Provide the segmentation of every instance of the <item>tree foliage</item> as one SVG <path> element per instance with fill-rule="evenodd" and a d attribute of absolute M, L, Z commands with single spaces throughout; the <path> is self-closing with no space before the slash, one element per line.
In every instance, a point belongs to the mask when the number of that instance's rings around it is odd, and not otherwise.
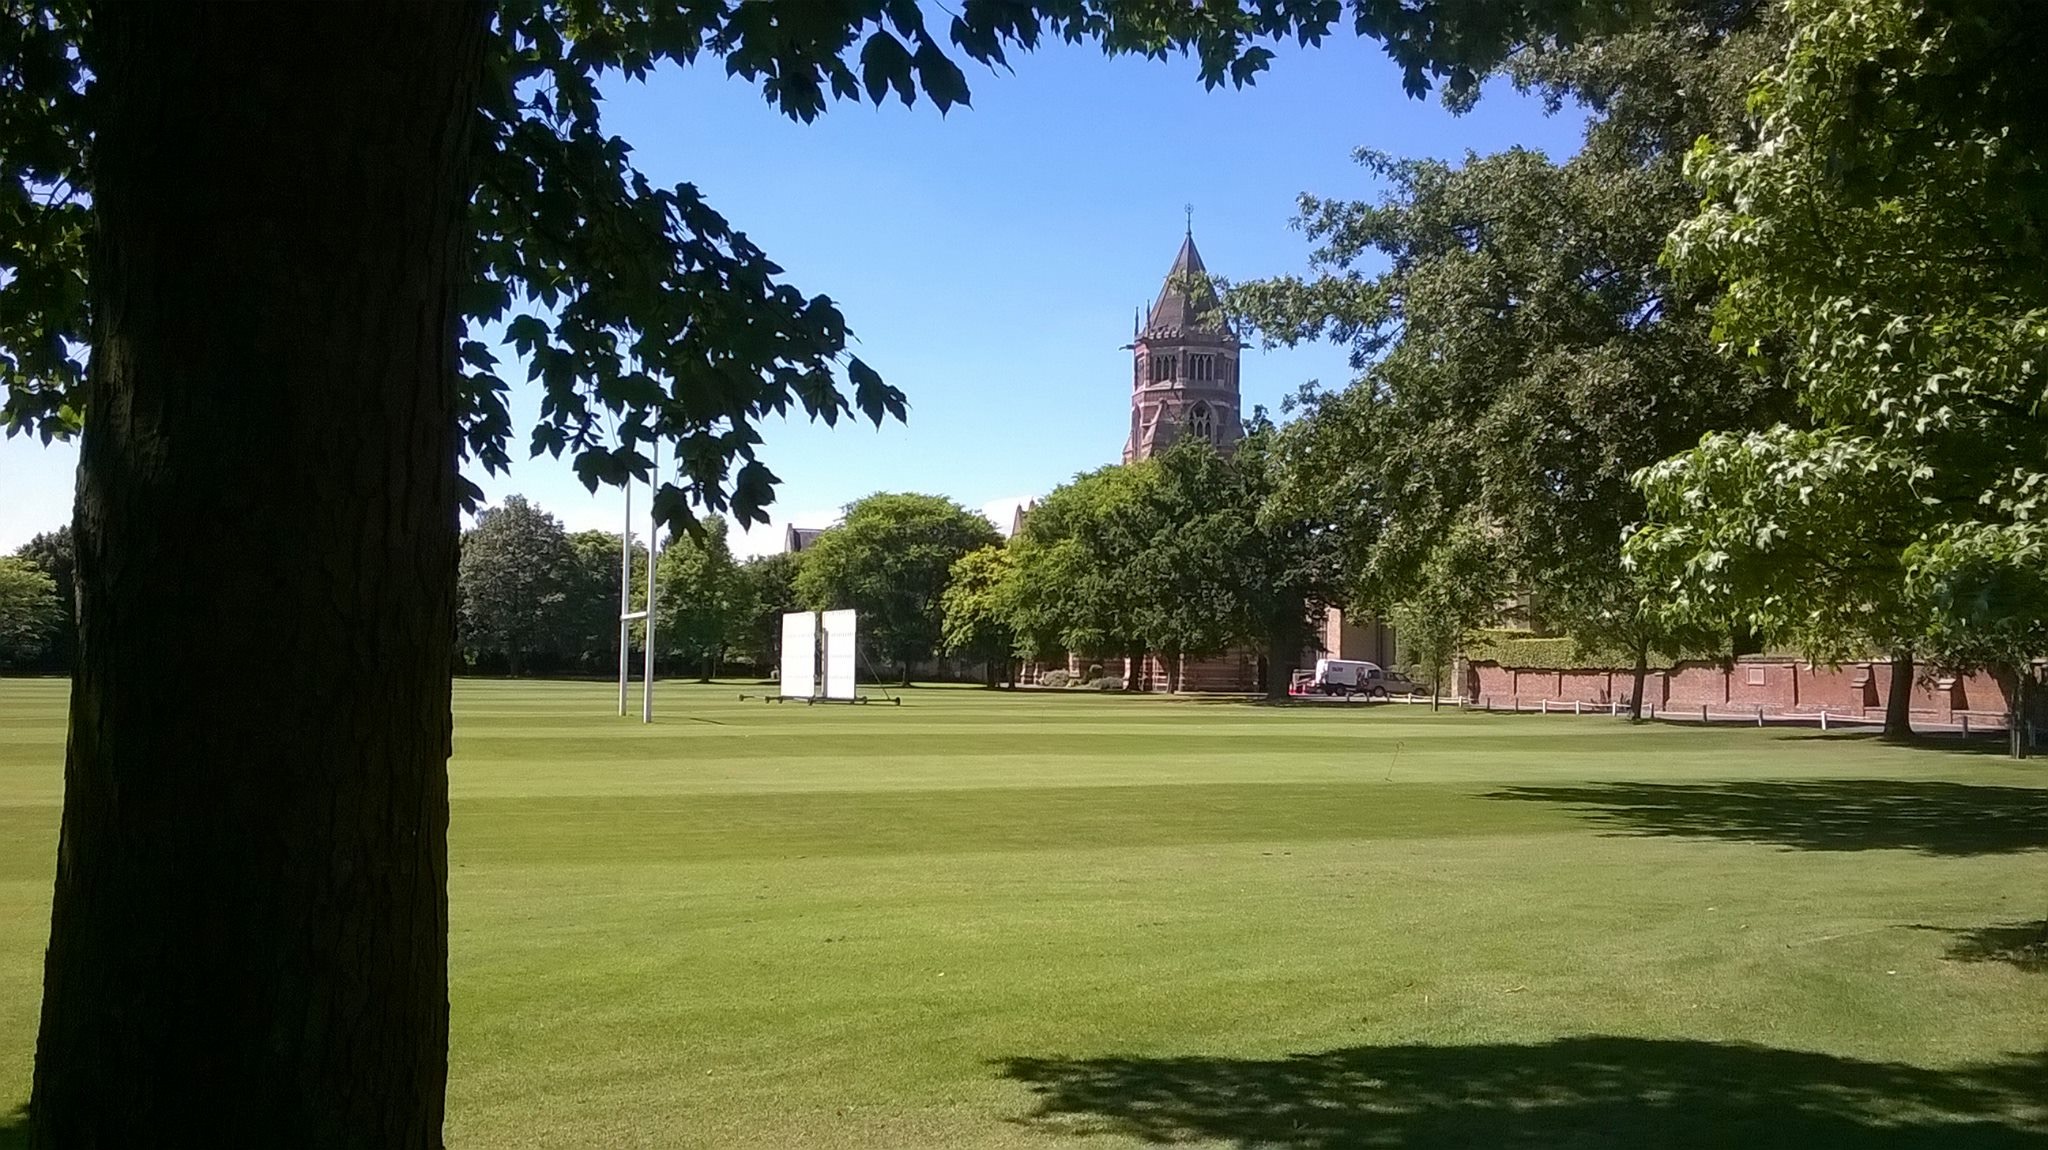
<path fill-rule="evenodd" d="M 76 654 L 77 630 L 75 581 L 76 561 L 71 529 L 68 525 L 52 531 L 39 533 L 15 551 L 15 557 L 33 564 L 52 580 L 61 609 L 62 618 L 57 631 L 50 639 L 38 664 L 41 669 L 63 672 L 71 670 Z"/>
<path fill-rule="evenodd" d="M 37 663 L 63 626 L 65 612 L 58 597 L 56 584 L 41 568 L 25 558 L 0 558 L 0 668 L 26 668 Z"/>
<path fill-rule="evenodd" d="M 1064 650 L 1091 656 L 1160 654 L 1168 667 L 1169 688 L 1177 689 L 1179 659 L 1212 657 L 1240 644 L 1261 649 L 1269 665 L 1269 689 L 1285 692 L 1286 672 L 1309 641 L 1309 617 L 1335 595 L 1335 558 L 1326 533 L 1287 512 L 1275 499 L 1271 425 L 1256 415 L 1245 438 L 1226 456 L 1204 440 L 1186 435 L 1146 461 L 1097 469 L 1054 491 L 1031 510 L 1011 548 L 1014 573 L 1005 600 L 1023 651 L 1042 656 Z"/>
<path fill-rule="evenodd" d="M 941 643 L 948 653 L 984 661 L 988 665 L 990 686 L 1005 675 L 1017 653 L 1018 639 L 1013 623 L 1014 610 L 1012 600 L 1016 590 L 1015 569 L 1010 552 L 1006 546 L 988 545 L 962 556 L 951 568 L 947 585 L 941 596 L 942 620 Z"/>
<path fill-rule="evenodd" d="M 699 531 L 674 538 L 657 559 L 657 648 L 660 653 L 679 658 L 708 680 L 733 644 L 748 613 L 748 586 L 732 556 L 724 519 L 711 519 Z"/>
<path fill-rule="evenodd" d="M 1433 549 L 1420 568 L 1415 584 L 1394 603 L 1389 616 L 1401 641 L 1431 686 L 1432 709 L 1437 709 L 1449 671 L 1470 633 L 1495 621 L 1504 592 L 1498 581 L 1486 579 L 1488 573 L 1498 574 L 1502 568 L 1492 554 L 1495 544 L 1486 530 L 1467 522 L 1452 529 Z"/>
<path fill-rule="evenodd" d="M 737 571 L 745 587 L 739 598 L 742 611 L 734 630 L 733 643 L 737 653 L 763 675 L 778 664 L 782 615 L 805 609 L 796 589 L 796 581 L 803 562 L 803 552 L 785 552 L 754 557 L 740 564 Z"/>
<path fill-rule="evenodd" d="M 879 492 L 848 505 L 841 523 L 821 534 L 806 554 L 795 583 L 798 596 L 807 607 L 822 610 L 852 608 L 861 613 L 861 628 L 870 646 L 907 673 L 909 664 L 933 657 L 941 643 L 944 613 L 941 602 L 953 565 L 970 552 L 999 543 L 1001 538 L 986 518 L 942 496 Z"/>
<path fill-rule="evenodd" d="M 1559 105 L 1576 101 L 1591 113 L 1582 151 L 1562 164 L 1523 148 L 1449 163 L 1360 152 L 1360 162 L 1383 191 L 1375 201 L 1302 197 L 1299 224 L 1317 246 L 1311 275 L 1238 285 L 1226 303 L 1271 343 L 1327 339 L 1349 346 L 1359 380 L 1342 392 L 1305 391 L 1305 415 L 1279 437 L 1286 505 L 1296 517 L 1327 524 L 1343 546 L 1350 604 L 1385 614 L 1445 578 L 1531 594 L 1547 624 L 1640 652 L 1675 639 L 1644 585 L 1622 562 L 1621 537 L 1645 512 L 1632 474 L 1716 428 L 1750 426 L 1780 400 L 1772 382 L 1741 374 L 1717 356 L 1710 334 L 1712 290 L 1676 281 L 1660 260 L 1666 236 L 1697 204 L 1680 168 L 1684 149 L 1699 133 L 1738 123 L 1746 80 L 1780 34 L 1763 6 L 1668 3 L 1651 24 L 1579 46 L 1533 45 L 1505 65 L 1510 79 Z M 1404 613 L 1431 615 L 1443 606 L 1409 602 Z M 1491 565 L 1485 569 L 1446 567 L 1464 557 Z"/>
<path fill-rule="evenodd" d="M 1024 651 L 1041 658 L 1069 651 L 1092 658 L 1114 655 L 1142 655 L 1148 644 L 1145 587 L 1131 572 L 1159 528 L 1150 488 L 1156 481 L 1156 469 L 1141 465 L 1106 466 L 1083 474 L 1055 489 L 1031 508 L 1011 545 L 1016 573 L 1011 605 L 1013 625 Z"/>
<path fill-rule="evenodd" d="M 2048 14 L 2036 6 L 1970 0 L 1912 3 L 1901 0 L 1788 1 L 1795 38 L 1753 94 L 1754 140 L 1724 137 L 1700 143 L 1688 167 L 1707 192 L 1706 206 L 1671 237 L 1671 260 L 1692 275 L 1726 285 L 1717 314 L 1719 336 L 1755 376 L 1792 381 L 1806 420 L 1756 436 L 1713 438 L 1643 475 L 1658 517 L 1633 550 L 1682 594 L 1728 600 L 1760 625 L 1814 643 L 1831 623 L 1815 590 L 1833 591 L 1872 621 L 1872 637 L 1920 638 L 1939 662 L 1997 666 L 2011 680 L 2048 647 L 2042 517 L 2048 485 L 2048 157 L 2048 127 L 2038 112 L 2048 95 Z"/>
<path fill-rule="evenodd" d="M 1192 55 L 1205 85 L 1244 84 L 1266 69 L 1280 40 L 1316 43 L 1344 27 L 1382 42 L 1416 95 L 1438 82 L 1460 92 L 1518 43 L 1617 24 L 1637 5 L 1560 0 L 1429 0 L 1427 4 L 1192 5 L 1180 0 L 967 0 L 936 26 L 926 6 L 895 0 L 770 5 L 734 0 L 588 6 L 545 0 L 512 0 L 492 8 L 472 213 L 461 416 L 465 457 L 494 472 L 508 465 L 514 430 L 495 340 L 509 344 L 544 393 L 529 449 L 569 458 L 590 486 L 650 474 L 659 442 L 679 467 L 657 496 L 657 513 L 675 530 L 701 509 L 728 510 L 743 524 L 761 520 L 777 479 L 757 454 L 762 419 L 799 410 L 829 423 L 853 412 L 874 420 L 904 416 L 905 398 L 849 350 L 846 320 L 829 297 L 804 294 L 781 280 L 781 268 L 707 203 L 692 184 L 658 187 L 633 166 L 630 143 L 603 129 L 601 85 L 712 57 L 790 117 L 810 121 L 836 100 L 928 99 L 942 111 L 971 100 L 964 64 L 1001 68 L 1045 41 L 1094 42 L 1110 54 Z M 0 419 L 11 433 L 68 436 L 86 416 L 85 349 L 90 328 L 91 142 L 95 131 L 90 6 L 72 0 L 14 4 L 0 22 L 0 313 Z"/>
<path fill-rule="evenodd" d="M 579 560 L 558 520 L 517 494 L 480 514 L 475 527 L 464 534 L 459 572 L 459 642 L 470 654 L 501 658 L 514 675 L 521 673 L 535 655 L 559 650 L 573 623 L 570 602 Z"/>

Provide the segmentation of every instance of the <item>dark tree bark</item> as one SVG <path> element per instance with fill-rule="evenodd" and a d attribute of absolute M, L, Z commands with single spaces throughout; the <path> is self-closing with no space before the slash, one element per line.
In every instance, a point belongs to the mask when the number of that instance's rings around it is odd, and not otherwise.
<path fill-rule="evenodd" d="M 2015 668 L 2002 668 L 1997 677 L 2005 688 L 2009 702 L 2007 717 L 2008 749 L 2011 759 L 2020 760 L 2029 758 L 2031 752 L 2030 725 L 2035 709 L 2033 698 L 2036 689 L 2033 670 L 2030 665 L 2022 664 Z"/>
<path fill-rule="evenodd" d="M 1630 706 L 1630 719 L 1632 723 L 1641 722 L 1643 713 L 1643 696 L 1646 688 L 1647 674 L 1647 644 L 1639 644 L 1635 653 L 1632 694 Z"/>
<path fill-rule="evenodd" d="M 1915 677 L 1914 655 L 1910 650 L 1894 651 L 1891 656 L 1889 689 L 1886 701 L 1886 710 L 1881 738 L 1893 741 L 1906 741 L 1912 738 L 1910 707 Z"/>
<path fill-rule="evenodd" d="M 1127 669 L 1124 690 L 1128 692 L 1140 692 L 1146 690 L 1147 662 L 1147 652 L 1141 647 L 1128 652 L 1125 657 Z"/>
<path fill-rule="evenodd" d="M 1264 699 L 1281 703 L 1288 699 L 1289 682 L 1300 648 L 1300 636 L 1291 629 L 1281 625 L 1269 629 L 1264 667 Z"/>
<path fill-rule="evenodd" d="M 76 514 L 82 635 L 72 701 L 62 828 L 31 1107 L 34 1144 L 46 1147 L 174 1146 L 439 1147 L 447 1044 L 446 786 L 457 541 L 455 354 L 486 11 L 475 5 L 219 8 L 158 3 L 98 9 L 86 60 L 96 79 L 92 365 Z"/>

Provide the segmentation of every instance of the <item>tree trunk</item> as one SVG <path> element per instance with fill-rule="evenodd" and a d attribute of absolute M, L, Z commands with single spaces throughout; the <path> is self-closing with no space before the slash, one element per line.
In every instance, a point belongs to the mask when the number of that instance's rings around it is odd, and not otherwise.
<path fill-rule="evenodd" d="M 1643 696 L 1646 689 L 1647 673 L 1647 645 L 1638 645 L 1635 655 L 1632 693 L 1630 705 L 1630 722 L 1641 723 L 1643 714 Z"/>
<path fill-rule="evenodd" d="M 1882 738 L 1889 741 L 1906 741 L 1912 738 L 1910 711 L 1911 698 L 1914 682 L 1914 658 L 1911 650 L 1893 651 L 1891 658 L 1889 692 L 1887 698 Z"/>
<path fill-rule="evenodd" d="M 1433 714 L 1440 710 L 1440 701 L 1443 665 L 1441 661 L 1431 663 L 1431 708 Z"/>
<path fill-rule="evenodd" d="M 2029 758 L 2031 748 L 2028 738 L 2030 719 L 2033 713 L 2032 697 L 2034 688 L 2032 666 L 2022 663 L 2013 678 L 2008 711 L 2009 756 L 2017 761 Z"/>
<path fill-rule="evenodd" d="M 985 662 L 984 673 L 984 684 L 987 689 L 996 689 L 999 685 L 999 676 L 998 661 L 992 657 Z"/>
<path fill-rule="evenodd" d="M 72 698 L 62 823 L 30 1118 L 38 1146 L 440 1146 L 447 1033 L 446 787 L 457 550 L 456 357 L 485 12 L 473 5 L 218 8 L 155 4 L 97 8 L 85 62 L 97 79 L 92 361 L 76 511 L 82 634 Z"/>
<path fill-rule="evenodd" d="M 1264 675 L 1264 699 L 1273 702 L 1285 702 L 1288 698 L 1289 681 L 1300 648 L 1296 642 L 1297 636 L 1276 628 L 1268 633 Z"/>
<path fill-rule="evenodd" d="M 1140 692 L 1146 690 L 1147 652 L 1142 648 L 1138 648 L 1126 654 L 1126 672 L 1124 688 L 1127 692 Z"/>
<path fill-rule="evenodd" d="M 911 685 L 911 662 L 907 659 L 899 660 L 900 670 L 900 685 L 906 687 Z"/>
<path fill-rule="evenodd" d="M 1162 660 L 1167 682 L 1167 693 L 1178 694 L 1181 689 L 1184 670 L 1182 653 L 1176 651 L 1164 654 Z"/>

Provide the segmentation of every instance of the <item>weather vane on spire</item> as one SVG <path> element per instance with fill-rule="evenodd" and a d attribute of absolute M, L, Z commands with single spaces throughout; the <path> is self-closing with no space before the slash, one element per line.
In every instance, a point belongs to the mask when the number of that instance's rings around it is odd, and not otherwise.
<path fill-rule="evenodd" d="M 1184 211 L 1186 218 L 1186 234 L 1190 239 L 1192 234 L 1192 219 L 1193 207 L 1192 203 L 1184 203 Z"/>

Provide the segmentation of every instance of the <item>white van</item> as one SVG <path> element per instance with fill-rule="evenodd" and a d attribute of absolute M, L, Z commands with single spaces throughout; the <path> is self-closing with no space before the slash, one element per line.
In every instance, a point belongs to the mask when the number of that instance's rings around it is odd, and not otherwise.
<path fill-rule="evenodd" d="M 1316 663 L 1309 690 L 1327 695 L 1344 695 L 1361 694 L 1370 697 L 1386 698 L 1391 694 L 1409 694 L 1415 691 L 1415 685 L 1404 676 L 1387 672 L 1377 664 L 1368 661 L 1320 658 Z"/>

